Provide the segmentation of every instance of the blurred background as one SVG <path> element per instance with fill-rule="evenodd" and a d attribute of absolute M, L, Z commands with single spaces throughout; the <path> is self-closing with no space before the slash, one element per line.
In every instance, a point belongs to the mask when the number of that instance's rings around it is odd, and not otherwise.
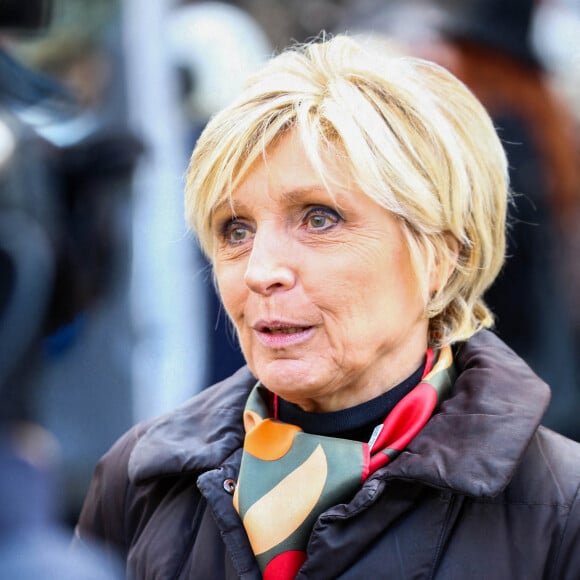
<path fill-rule="evenodd" d="M 580 0 L 241 0 L 237 2 L 182 2 L 175 0 L 63 0 L 24 2 L 0 0 L 0 81 L 4 95 L 0 104 L 0 244 L 1 285 L 0 380 L 5 425 L 26 425 L 15 439 L 49 458 L 56 480 L 54 500 L 60 521 L 74 525 L 96 461 L 120 434 L 136 422 L 168 411 L 208 385 L 231 374 L 243 361 L 212 288 L 211 272 L 183 220 L 183 178 L 191 150 L 207 119 L 238 92 L 245 75 L 291 42 L 312 39 L 322 31 L 395 37 L 404 51 L 440 62 L 464 80 L 488 107 L 509 153 L 515 194 L 510 220 L 510 255 L 505 270 L 487 298 L 498 316 L 497 332 L 553 387 L 553 400 L 545 424 L 580 440 L 580 65 Z M 22 269 L 12 241 L 20 237 L 39 255 Z"/>

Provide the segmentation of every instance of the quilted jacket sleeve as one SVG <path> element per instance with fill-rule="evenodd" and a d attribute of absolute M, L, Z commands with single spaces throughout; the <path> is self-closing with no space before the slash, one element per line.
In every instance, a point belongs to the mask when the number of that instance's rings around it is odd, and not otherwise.
<path fill-rule="evenodd" d="M 119 439 L 107 453 L 101 458 L 96 467 L 93 476 L 75 531 L 73 547 L 89 543 L 96 542 L 104 546 L 111 557 L 125 560 L 129 546 L 126 521 L 127 517 L 126 502 L 129 486 L 128 471 L 127 466 L 130 455 L 143 430 L 141 426 L 136 426 Z"/>

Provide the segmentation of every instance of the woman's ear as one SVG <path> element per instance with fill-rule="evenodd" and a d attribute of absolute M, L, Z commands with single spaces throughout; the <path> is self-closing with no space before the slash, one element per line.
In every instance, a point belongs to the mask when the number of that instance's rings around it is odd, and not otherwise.
<path fill-rule="evenodd" d="M 444 240 L 444 244 L 440 251 L 437 252 L 434 265 L 430 273 L 429 286 L 430 295 L 432 296 L 444 287 L 456 268 L 460 249 L 460 242 L 450 232 L 443 234 Z"/>

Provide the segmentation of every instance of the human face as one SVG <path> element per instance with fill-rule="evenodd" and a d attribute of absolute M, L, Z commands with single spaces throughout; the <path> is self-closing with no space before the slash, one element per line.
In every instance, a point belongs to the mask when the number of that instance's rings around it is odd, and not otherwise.
<path fill-rule="evenodd" d="M 244 355 L 253 374 L 271 391 L 309 411 L 333 411 L 356 405 L 381 394 L 411 374 L 419 367 L 426 351 L 428 323 L 424 316 L 424 304 L 399 222 L 393 215 L 351 185 L 349 177 L 335 167 L 334 174 L 344 186 L 334 188 L 332 197 L 309 162 L 298 139 L 290 132 L 263 160 L 259 160 L 232 195 L 232 204 L 225 203 L 216 210 L 212 223 L 215 239 L 214 267 L 219 290 L 224 306 L 236 328 Z"/>

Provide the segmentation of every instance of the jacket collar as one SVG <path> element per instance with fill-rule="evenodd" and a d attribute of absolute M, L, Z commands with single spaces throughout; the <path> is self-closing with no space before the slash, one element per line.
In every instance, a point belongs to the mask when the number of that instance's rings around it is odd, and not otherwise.
<path fill-rule="evenodd" d="M 431 486 L 454 491 L 465 495 L 490 497 L 498 494 L 509 482 L 540 422 L 549 401 L 549 389 L 514 352 L 490 332 L 482 331 L 454 349 L 458 376 L 451 396 L 396 461 L 376 473 L 375 477 L 417 480 Z M 150 479 L 188 472 L 202 472 L 217 467 L 243 444 L 242 414 L 248 396 L 256 380 L 245 366 L 231 377 L 206 390 L 175 411 L 161 417 L 152 424 L 135 446 L 129 461 L 129 476 L 136 484 Z"/>
<path fill-rule="evenodd" d="M 230 377 L 205 390 L 174 411 L 168 413 L 153 422 L 136 444 L 129 459 L 129 478 L 135 483 L 140 483 L 150 479 L 190 472 L 201 472 L 217 467 L 234 451 L 242 446 L 244 437 L 243 412 L 249 394 L 256 381 L 247 367 L 243 367 Z"/>
<path fill-rule="evenodd" d="M 451 395 L 399 458 L 381 472 L 381 477 L 419 480 L 428 485 L 476 497 L 492 497 L 500 493 L 509 483 L 541 421 L 549 402 L 550 394 L 548 386 L 535 375 L 528 365 L 491 332 L 482 331 L 455 349 L 455 363 L 459 373 Z"/>

